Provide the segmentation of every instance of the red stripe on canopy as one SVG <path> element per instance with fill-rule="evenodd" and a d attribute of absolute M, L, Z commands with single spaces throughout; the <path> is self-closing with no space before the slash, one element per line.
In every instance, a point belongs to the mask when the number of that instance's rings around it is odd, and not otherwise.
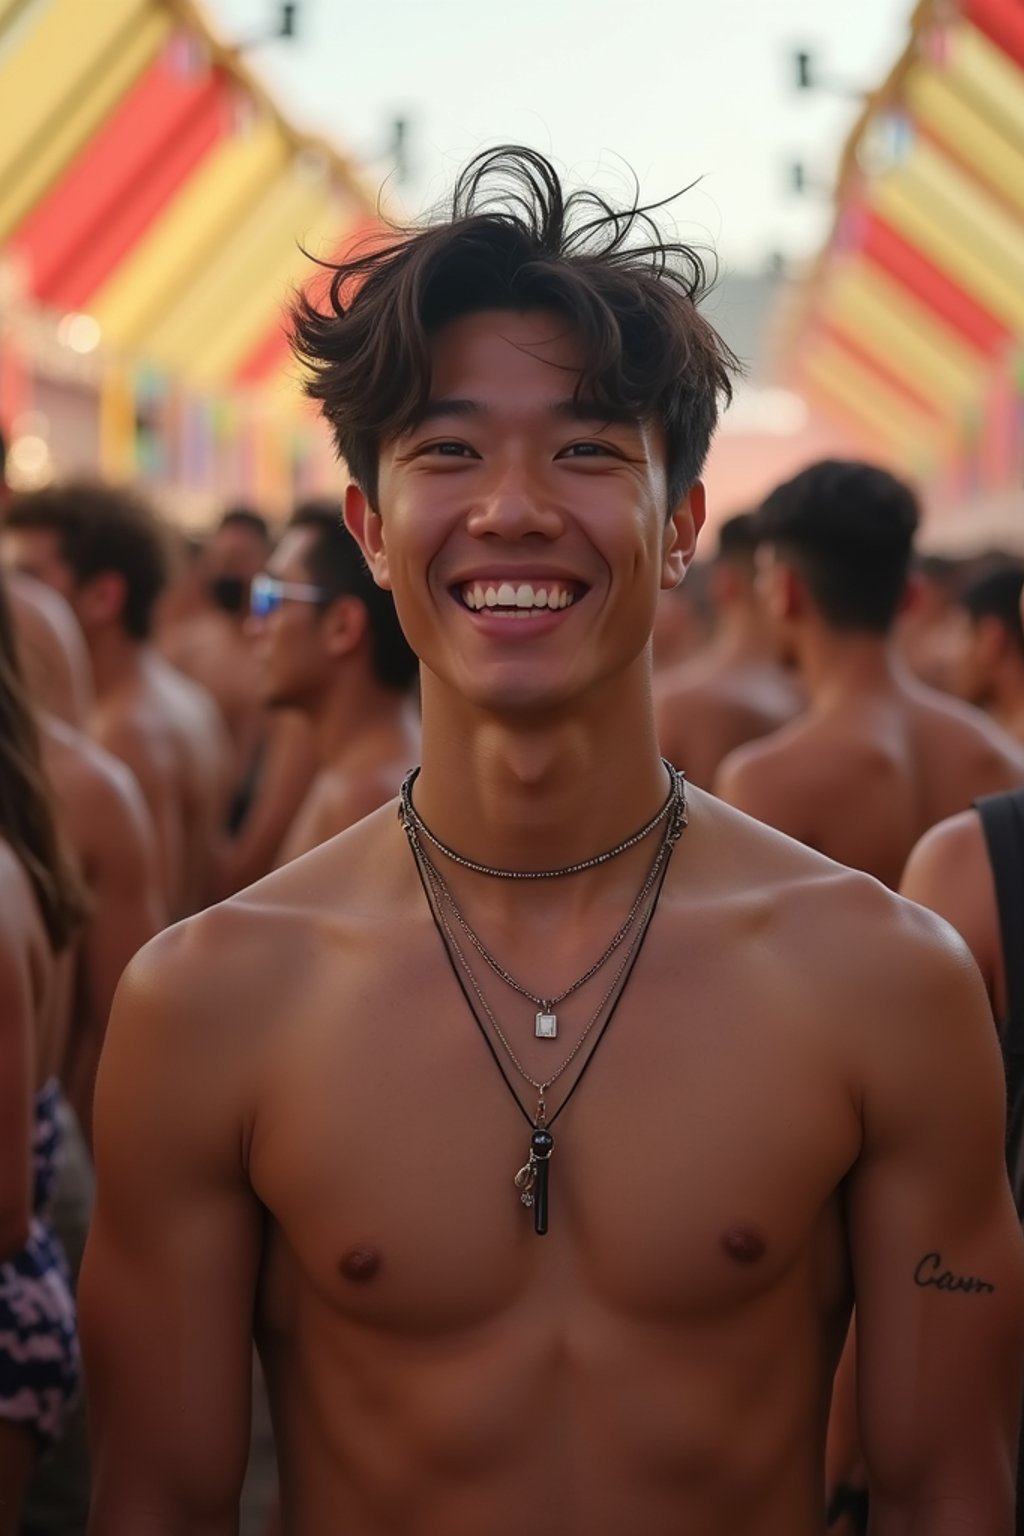
<path fill-rule="evenodd" d="M 244 386 L 257 384 L 284 367 L 290 354 L 290 347 L 285 327 L 284 316 L 278 316 L 261 341 L 254 347 L 235 374 L 235 381 Z"/>
<path fill-rule="evenodd" d="M 1024 5 L 1021 0 L 965 0 L 964 16 L 1024 69 Z"/>
<path fill-rule="evenodd" d="M 926 304 L 978 351 L 989 357 L 1000 356 L 1004 349 L 1010 332 L 998 320 L 880 217 L 873 213 L 866 213 L 860 224 L 862 253 L 908 289 L 914 298 Z"/>
<path fill-rule="evenodd" d="M 80 308 L 141 235 L 169 197 L 230 126 L 229 99 L 223 74 L 205 70 L 191 78 L 175 70 L 165 55 L 153 63 L 74 161 L 59 182 L 23 225 L 12 245 L 26 258 L 33 291 L 46 302 L 67 308 Z"/>
<path fill-rule="evenodd" d="M 945 419 L 936 409 L 935 405 L 911 387 L 902 375 L 895 372 L 874 352 L 863 346 L 861 342 L 832 317 L 827 320 L 819 319 L 814 328 L 817 333 L 824 335 L 847 352 L 862 366 L 876 375 L 911 408 L 927 419 L 921 426 L 935 426 Z"/>

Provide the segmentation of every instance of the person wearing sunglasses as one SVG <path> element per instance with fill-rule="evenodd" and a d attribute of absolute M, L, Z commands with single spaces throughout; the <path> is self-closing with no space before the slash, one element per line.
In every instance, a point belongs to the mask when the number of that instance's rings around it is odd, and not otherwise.
<path fill-rule="evenodd" d="M 418 753 L 418 717 L 411 691 L 418 666 L 399 625 L 392 598 L 372 581 L 358 547 L 343 523 L 339 503 L 309 501 L 298 509 L 265 570 L 251 581 L 249 626 L 266 704 L 273 710 L 298 710 L 310 723 L 317 765 L 312 784 L 279 850 L 278 866 L 309 851 L 393 797 Z"/>

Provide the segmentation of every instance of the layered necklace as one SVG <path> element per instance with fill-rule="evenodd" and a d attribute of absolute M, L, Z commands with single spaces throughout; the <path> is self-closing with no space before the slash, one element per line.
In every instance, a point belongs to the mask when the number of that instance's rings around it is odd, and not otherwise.
<path fill-rule="evenodd" d="M 399 811 L 431 915 L 459 988 L 509 1091 L 531 1128 L 527 1162 L 518 1169 L 513 1180 L 522 1204 L 533 1211 L 534 1231 L 541 1236 L 549 1229 L 548 1169 L 555 1142 L 550 1129 L 577 1089 L 613 1017 L 640 954 L 664 883 L 671 854 L 687 823 L 685 781 L 681 773 L 665 761 L 670 783 L 669 792 L 657 815 L 611 849 L 565 867 L 543 870 L 508 870 L 469 859 L 448 846 L 430 830 L 415 808 L 411 791 L 419 770 L 410 771 L 400 790 Z M 464 915 L 426 845 L 461 867 L 496 879 L 533 880 L 562 878 L 603 865 L 643 842 L 660 828 L 660 837 L 651 863 L 625 919 L 601 954 L 575 981 L 554 996 L 542 997 L 518 980 L 494 956 Z M 557 1007 L 610 966 L 612 975 L 595 1010 L 563 1061 L 542 1080 L 528 1073 L 488 1002 L 467 955 L 465 942 L 506 986 L 535 1005 L 534 1033 L 538 1038 L 555 1039 L 558 1035 Z M 593 1036 L 593 1044 L 568 1093 L 553 1115 L 548 1116 L 546 1095 Z M 494 1045 L 497 1040 L 511 1068 L 536 1094 L 536 1109 L 530 1114 Z"/>

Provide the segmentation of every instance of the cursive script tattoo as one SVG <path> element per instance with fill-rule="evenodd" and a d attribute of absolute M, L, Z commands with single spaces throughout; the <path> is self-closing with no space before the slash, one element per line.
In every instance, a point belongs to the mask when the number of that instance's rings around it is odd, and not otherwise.
<path fill-rule="evenodd" d="M 996 1287 L 989 1282 L 970 1276 L 959 1276 L 942 1267 L 942 1258 L 938 1252 L 930 1252 L 919 1261 L 914 1272 L 914 1283 L 921 1288 L 932 1287 L 942 1291 L 975 1294 L 993 1293 Z"/>

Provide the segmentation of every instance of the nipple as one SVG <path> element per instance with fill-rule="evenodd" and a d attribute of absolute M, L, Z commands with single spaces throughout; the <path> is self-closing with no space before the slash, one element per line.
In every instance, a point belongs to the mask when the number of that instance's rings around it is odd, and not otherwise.
<path fill-rule="evenodd" d="M 755 1230 L 741 1225 L 729 1228 L 722 1236 L 721 1241 L 723 1247 L 730 1257 L 742 1264 L 754 1264 L 763 1257 L 766 1245 L 763 1238 Z"/>
<path fill-rule="evenodd" d="M 371 1248 L 356 1248 L 347 1253 L 340 1264 L 342 1274 L 348 1279 L 357 1283 L 364 1283 L 373 1279 L 380 1269 L 381 1257 L 379 1252 Z"/>

